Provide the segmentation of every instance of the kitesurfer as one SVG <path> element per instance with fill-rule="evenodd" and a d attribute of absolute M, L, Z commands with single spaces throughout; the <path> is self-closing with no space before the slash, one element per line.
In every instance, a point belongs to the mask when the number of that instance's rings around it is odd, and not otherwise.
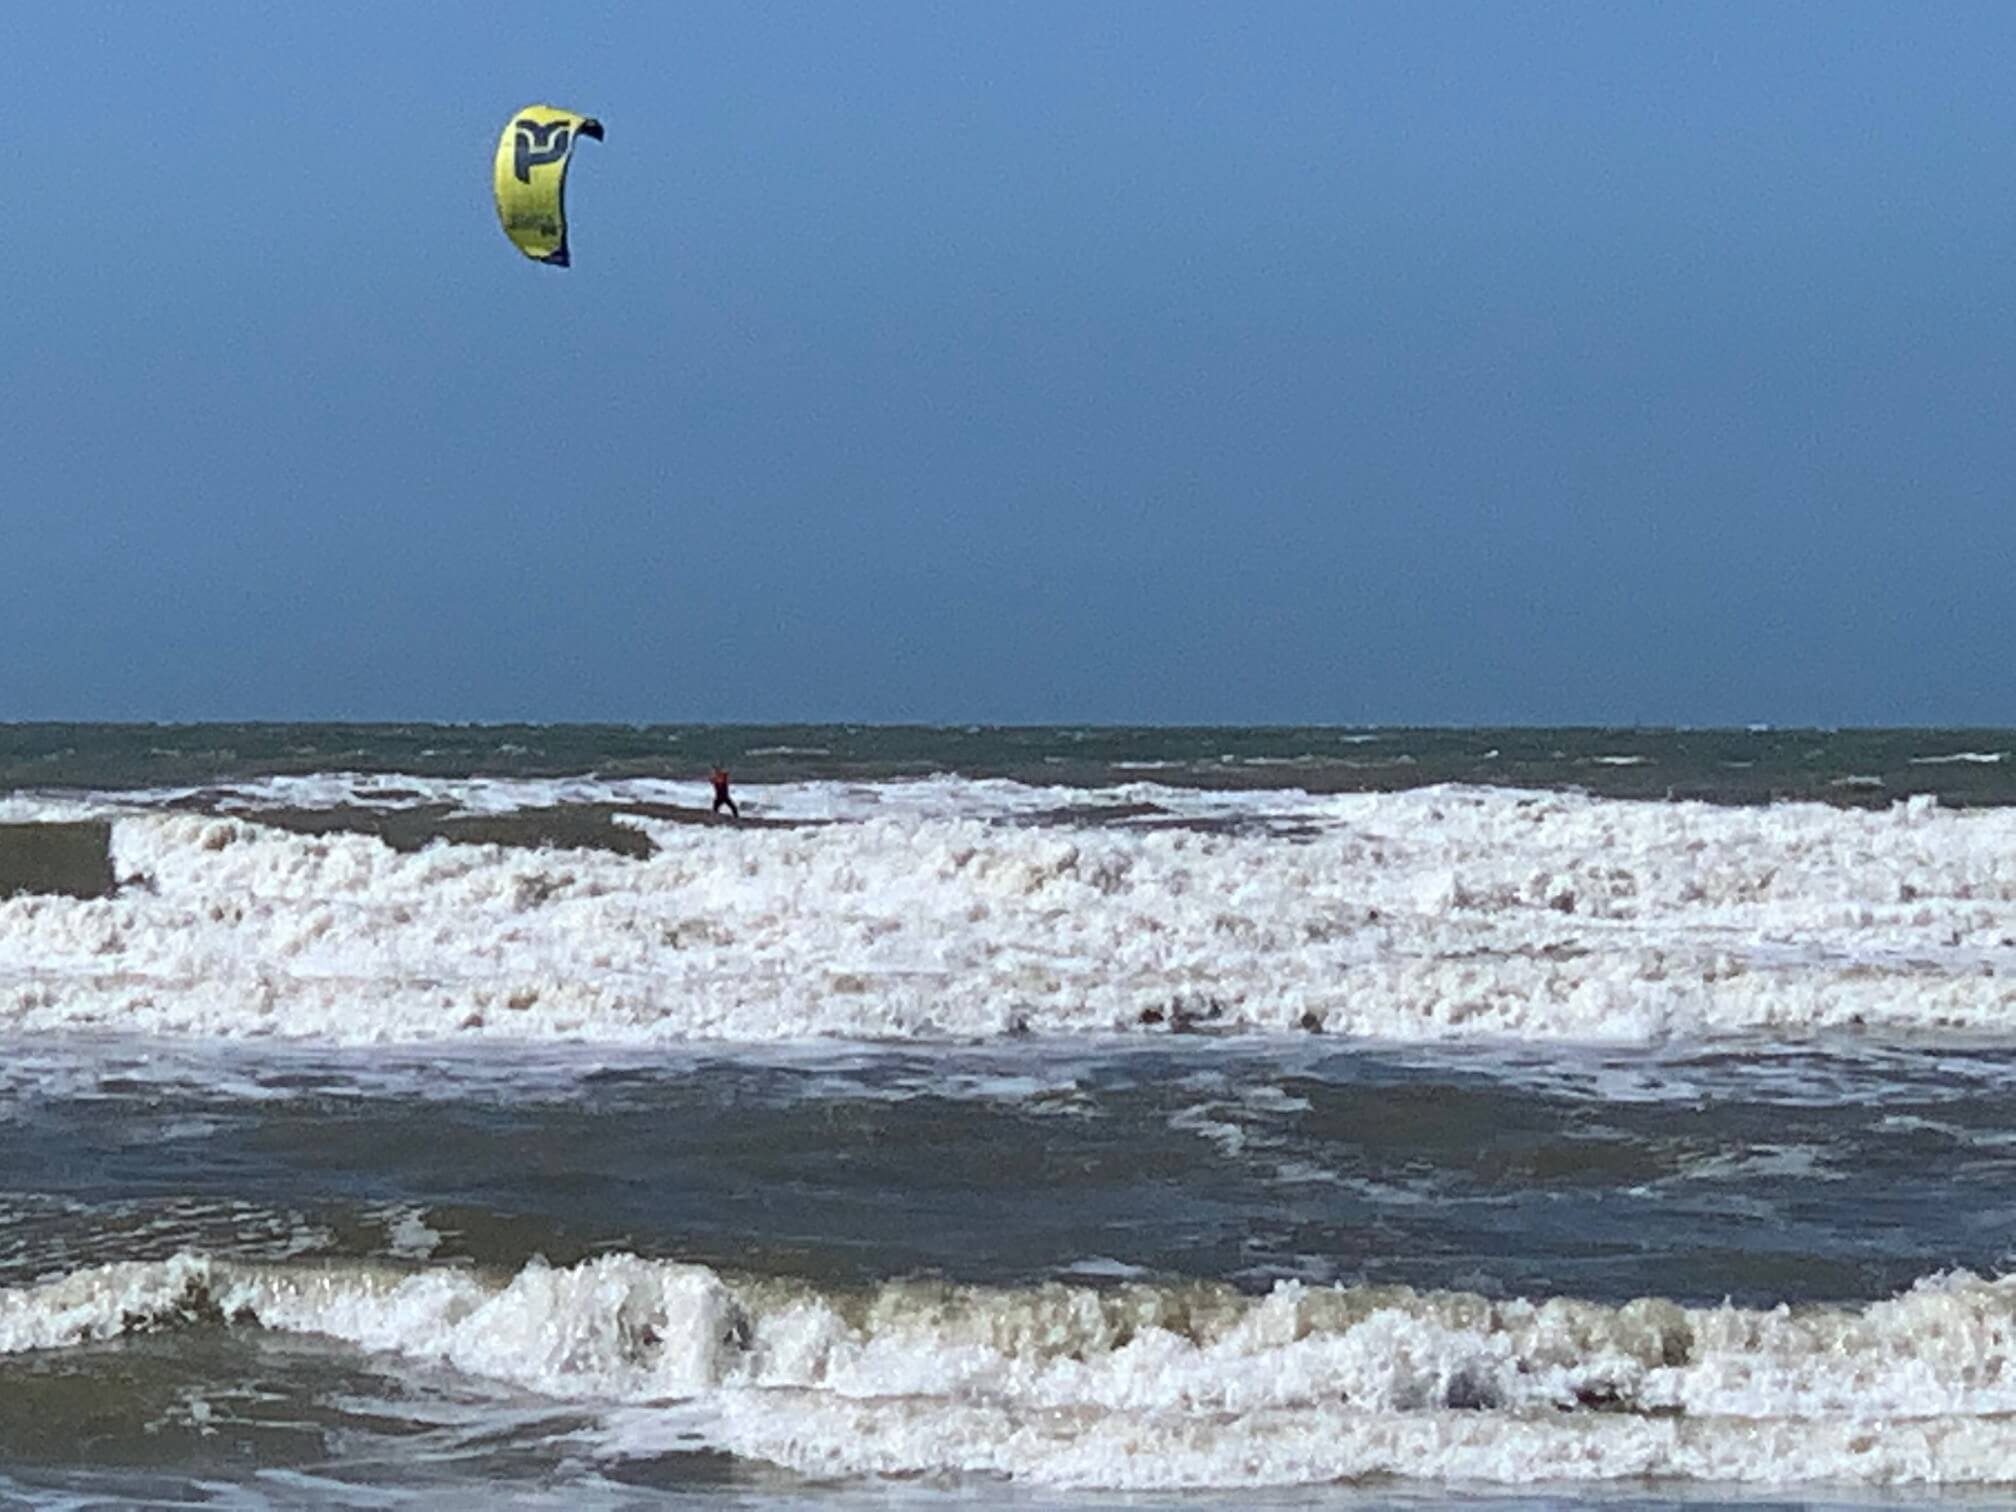
<path fill-rule="evenodd" d="M 729 792 L 729 771 L 717 764 L 712 768 L 711 777 L 713 792 L 712 812 L 718 815 L 725 805 L 731 816 L 739 820 L 739 811 Z"/>

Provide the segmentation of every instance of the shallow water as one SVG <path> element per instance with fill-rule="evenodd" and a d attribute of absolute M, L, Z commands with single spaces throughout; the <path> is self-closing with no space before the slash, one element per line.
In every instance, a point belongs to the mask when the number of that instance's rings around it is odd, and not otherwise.
<path fill-rule="evenodd" d="M 1300 1469 L 1353 1498 L 1422 1475 L 1464 1501 L 1549 1482 L 1555 1456 L 1579 1454 L 1614 1494 L 1718 1462 L 1740 1479 L 1855 1481 L 1832 1424 L 1906 1416 L 1944 1447 L 1977 1430 L 1994 1442 L 1950 1466 L 1979 1485 L 2016 1401 L 1993 1370 L 2016 1327 L 2016 1294 L 1983 1280 L 2006 1265 L 2016 1213 L 2015 1053 L 1987 1048 L 1524 1052 L 1206 1041 L 1167 1049 L 1116 1044 L 622 1056 L 575 1051 L 456 1057 L 160 1046 L 111 1040 L 10 1044 L 0 1134 L 0 1401 L 0 1462 L 46 1486 L 262 1485 L 290 1469 L 289 1495 L 318 1500 L 487 1486 L 595 1498 L 736 1494 L 766 1505 L 897 1472 L 955 1500 L 1060 1476 L 1082 1494 L 1160 1483 L 1124 1443 L 1186 1423 L 1176 1485 L 1235 1486 Z M 1382 1441 L 1352 1445 L 1326 1414 L 1392 1420 Z M 1621 1442 L 1617 1425 L 1634 1421 L 1662 1436 L 1684 1425 L 1699 1441 Z"/>
<path fill-rule="evenodd" d="M 1641 1295 L 1752 1306 L 1884 1296 L 1937 1269 L 1996 1270 L 2016 1243 L 2016 1052 L 2001 1049 L 1618 1052 L 1519 1053 L 1213 1039 L 1178 1048 L 1027 1043 L 1008 1049 L 844 1048 L 822 1052 L 404 1056 L 374 1052 L 169 1051 L 112 1040 L 8 1045 L 0 1161 L 37 1179 L 0 1218 L 0 1280 L 20 1284 L 59 1267 L 197 1253 L 295 1260 L 422 1259 L 510 1273 L 539 1255 L 559 1266 L 614 1250 L 843 1286 L 922 1272 L 980 1286 L 1023 1286 L 1061 1277 L 1207 1279 L 1258 1291 L 1282 1279 L 1624 1301 Z"/>

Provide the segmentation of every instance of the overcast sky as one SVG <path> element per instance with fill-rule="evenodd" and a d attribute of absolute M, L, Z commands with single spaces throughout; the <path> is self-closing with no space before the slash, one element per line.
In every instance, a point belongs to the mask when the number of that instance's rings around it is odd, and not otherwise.
<path fill-rule="evenodd" d="M 0 5 L 9 116 L 0 377 L 0 719 L 326 718 L 1212 722 L 2016 723 L 2016 8 L 2005 4 L 862 4 L 99 5 Z M 570 173 L 571 270 L 533 265 L 503 239 L 489 197 L 491 152 L 514 108 L 543 100 L 603 119 Z"/>

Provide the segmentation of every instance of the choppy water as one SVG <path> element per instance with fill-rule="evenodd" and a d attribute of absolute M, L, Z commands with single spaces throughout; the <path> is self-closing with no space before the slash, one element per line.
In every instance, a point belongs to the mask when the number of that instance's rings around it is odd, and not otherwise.
<path fill-rule="evenodd" d="M 1149 779 L 1184 788 L 1299 789 L 1314 792 L 1388 791 L 1445 782 L 1530 787 L 1575 786 L 1599 795 L 1743 802 L 1809 798 L 1839 803 L 1883 803 L 1907 794 L 1932 794 L 1951 804 L 2016 803 L 2016 730 L 1891 730 L 1571 728 L 1301 728 L 754 726 L 124 725 L 0 725 L 0 788 L 147 789 L 342 771 L 436 777 L 701 779 L 709 763 L 726 761 L 749 782 L 885 781 L 941 775 L 1089 789 Z"/>
<path fill-rule="evenodd" d="M 1338 776 L 1390 732 L 737 731 L 4 730 L 16 785 L 0 819 L 110 817 L 119 892 L 0 903 L 0 1497 L 70 1504 L 1060 1505 L 1999 1505 L 2016 1487 L 2016 826 L 1993 733 L 1719 734 L 1520 731 L 1555 775 L 1408 786 Z M 1679 792 L 1722 780 L 1698 753 L 1748 741 L 1819 749 L 1803 780 L 1844 803 L 1633 800 L 1601 784 L 1656 769 Z M 700 775 L 728 760 L 752 824 L 711 823 Z M 1508 732 L 1436 732 L 1412 756 L 1511 749 Z"/>

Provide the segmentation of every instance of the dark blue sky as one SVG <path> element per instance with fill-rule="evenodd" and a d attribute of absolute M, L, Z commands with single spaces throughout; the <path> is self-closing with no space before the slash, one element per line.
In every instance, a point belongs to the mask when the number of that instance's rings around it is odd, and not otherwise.
<path fill-rule="evenodd" d="M 1274 722 L 2016 723 L 2016 7 L 1989 5 L 1038 4 L 0 6 L 10 123 L 0 347 L 0 718 L 317 718 Z M 535 267 L 503 240 L 488 199 L 490 153 L 511 110 L 541 99 L 601 117 L 569 180 L 575 267 Z"/>

